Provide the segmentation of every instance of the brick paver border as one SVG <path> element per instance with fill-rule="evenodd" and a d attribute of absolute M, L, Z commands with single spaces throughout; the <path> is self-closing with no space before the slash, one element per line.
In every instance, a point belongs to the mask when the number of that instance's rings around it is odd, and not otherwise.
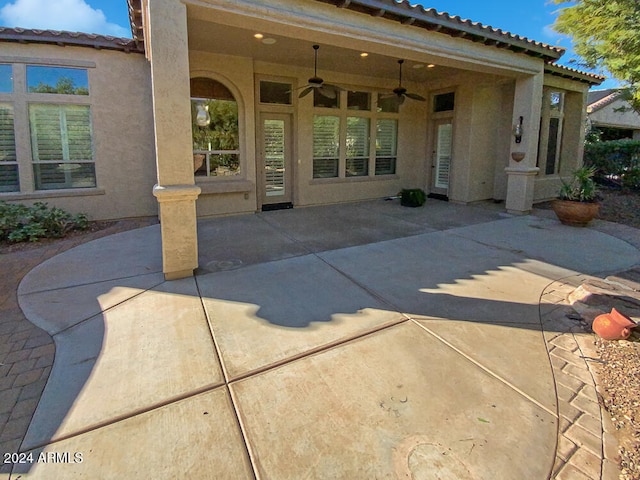
<path fill-rule="evenodd" d="M 52 338 L 44 331 L 34 325 L 25 318 L 18 304 L 17 293 L 18 286 L 23 277 L 32 269 L 49 258 L 81 244 L 109 235 L 158 223 L 156 218 L 138 218 L 114 222 L 104 229 L 54 241 L 46 241 L 37 246 L 31 246 L 19 251 L 0 254 L 0 263 L 3 268 L 0 277 L 0 454 L 18 453 L 49 376 L 55 355 L 55 348 Z M 0 463 L 0 474 L 10 474 L 11 464 Z"/>

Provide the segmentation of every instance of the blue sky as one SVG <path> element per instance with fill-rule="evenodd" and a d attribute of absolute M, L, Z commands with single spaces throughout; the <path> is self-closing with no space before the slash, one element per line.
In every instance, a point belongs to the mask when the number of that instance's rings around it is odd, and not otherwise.
<path fill-rule="evenodd" d="M 75 31 L 130 37 L 127 6 L 126 0 L 0 0 L 0 25 L 8 27 L 36 28 Z M 470 0 L 427 0 L 416 2 L 411 3 L 419 3 L 427 7 L 498 28 L 545 43 L 565 47 L 568 51 L 559 62 L 574 68 L 580 68 L 568 61 L 576 56 L 571 52 L 571 40 L 554 32 L 551 27 L 554 22 L 559 7 L 550 0 L 492 0 L 488 1 Z M 614 81 L 608 81 L 599 88 L 609 88 L 616 85 Z"/>

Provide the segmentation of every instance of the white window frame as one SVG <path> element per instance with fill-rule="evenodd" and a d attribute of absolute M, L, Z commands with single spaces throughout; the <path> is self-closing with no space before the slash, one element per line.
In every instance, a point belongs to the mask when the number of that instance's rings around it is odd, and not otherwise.
<path fill-rule="evenodd" d="M 61 194 L 74 196 L 93 195 L 104 193 L 99 186 L 99 177 L 96 159 L 95 144 L 95 133 L 92 128 L 93 122 L 93 100 L 90 86 L 91 82 L 91 69 L 97 68 L 95 62 L 81 60 L 46 58 L 31 58 L 7 56 L 0 58 L 0 63 L 12 65 L 13 87 L 11 92 L 0 92 L 0 104 L 12 104 L 14 111 L 14 126 L 16 157 L 18 168 L 19 189 L 11 192 L 0 192 L 0 200 L 16 200 L 32 198 L 44 198 Z M 29 111 L 29 104 L 76 105 L 85 105 L 89 108 L 91 131 L 92 158 L 94 186 L 81 186 L 62 188 L 35 190 L 34 159 L 31 140 L 31 129 Z M 27 66 L 37 66 L 82 69 L 87 71 L 88 87 L 88 95 L 28 92 L 27 83 Z"/>
<path fill-rule="evenodd" d="M 339 117 L 339 141 L 338 164 L 338 177 L 314 177 L 312 168 L 312 181 L 351 180 L 369 180 L 394 177 L 397 173 L 398 164 L 397 160 L 400 112 L 378 112 L 378 94 L 381 92 L 364 89 L 353 88 L 339 92 L 339 104 L 338 108 L 313 107 L 313 118 L 320 116 L 326 116 Z M 369 143 L 366 175 L 348 175 L 347 170 L 347 150 L 347 119 L 353 117 L 367 118 L 369 122 Z M 395 137 L 396 141 L 393 173 L 386 173 L 376 174 L 376 152 L 377 124 L 380 119 L 392 119 L 396 121 L 396 128 Z M 370 96 L 370 110 L 349 109 L 347 103 L 348 91 L 367 92 Z M 316 160 L 312 155 L 312 163 Z"/>

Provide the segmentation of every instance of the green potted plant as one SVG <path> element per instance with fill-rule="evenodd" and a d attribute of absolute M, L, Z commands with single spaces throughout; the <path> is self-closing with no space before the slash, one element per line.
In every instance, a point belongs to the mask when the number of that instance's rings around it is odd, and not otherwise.
<path fill-rule="evenodd" d="M 584 227 L 597 216 L 599 209 L 597 187 L 593 178 L 596 171 L 595 167 L 590 167 L 584 166 L 573 172 L 571 179 L 567 180 L 561 179 L 562 183 L 559 193 L 559 198 L 552 202 L 552 207 L 558 218 L 562 223 L 567 225 Z"/>
<path fill-rule="evenodd" d="M 423 205 L 426 201 L 426 196 L 425 192 L 421 189 L 404 189 L 400 191 L 401 204 L 402 206 L 413 207 L 418 207 Z"/>

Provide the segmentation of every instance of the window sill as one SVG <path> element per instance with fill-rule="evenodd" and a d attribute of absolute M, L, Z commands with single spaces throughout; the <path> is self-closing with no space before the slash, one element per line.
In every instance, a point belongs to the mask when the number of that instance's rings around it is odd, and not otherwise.
<path fill-rule="evenodd" d="M 387 181 L 398 180 L 399 176 L 396 174 L 392 174 L 390 175 L 364 176 L 345 177 L 319 178 L 313 179 L 309 181 L 309 185 L 338 184 L 343 184 L 363 182 L 372 182 Z"/>
<path fill-rule="evenodd" d="M 253 182 L 246 180 L 196 180 L 196 185 L 201 188 L 201 195 L 231 193 L 244 193 L 253 191 L 256 188 Z"/>
<path fill-rule="evenodd" d="M 32 192 L 6 192 L 0 193 L 0 201 L 32 200 L 36 200 L 52 198 L 78 197 L 102 195 L 106 194 L 105 190 L 101 188 L 86 188 L 81 189 L 70 189 L 48 190 L 44 190 Z"/>

